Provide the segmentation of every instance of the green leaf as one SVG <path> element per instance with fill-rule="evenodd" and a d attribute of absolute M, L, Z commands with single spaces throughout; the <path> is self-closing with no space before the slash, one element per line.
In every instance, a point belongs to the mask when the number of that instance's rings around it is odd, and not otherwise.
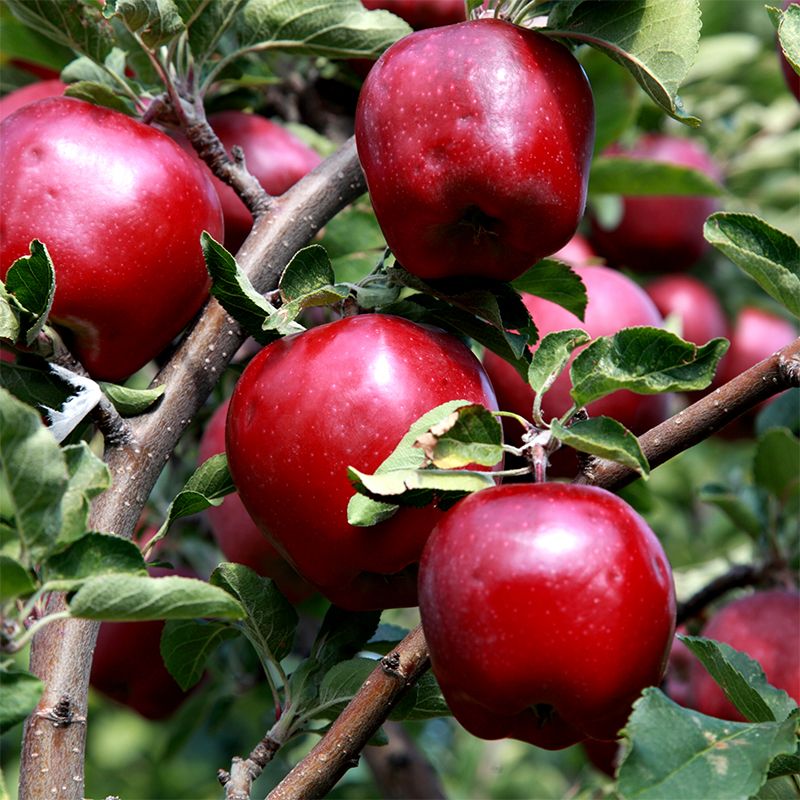
<path fill-rule="evenodd" d="M 249 0 L 236 22 L 236 29 L 243 46 L 261 50 L 273 49 L 329 58 L 375 58 L 397 40 L 411 33 L 411 28 L 398 17 L 383 11 L 367 11 L 358 0 Z"/>
<path fill-rule="evenodd" d="M 451 716 L 451 712 L 444 698 L 434 675 L 430 672 L 426 672 L 421 677 L 400 700 L 390 714 L 390 719 L 397 720 L 423 720 Z"/>
<path fill-rule="evenodd" d="M 170 620 L 165 623 L 161 638 L 161 654 L 166 667 L 183 691 L 187 691 L 202 678 L 209 657 L 223 641 L 237 637 L 239 634 L 237 630 L 223 623 L 192 620 Z"/>
<path fill-rule="evenodd" d="M 702 487 L 699 493 L 699 500 L 715 505 L 733 522 L 735 526 L 745 531 L 752 537 L 756 539 L 761 536 L 764 525 L 755 510 L 742 497 L 727 487 L 714 484 L 709 484 Z"/>
<path fill-rule="evenodd" d="M 13 670 L 0 672 L 0 733 L 4 733 L 18 723 L 24 720 L 36 707 L 43 692 L 44 684 L 35 676 L 26 672 Z"/>
<path fill-rule="evenodd" d="M 186 28 L 174 0 L 116 0 L 115 7 L 117 13 L 131 32 L 138 34 L 148 47 L 155 48 L 180 34 Z"/>
<path fill-rule="evenodd" d="M 551 17 L 551 23 L 559 22 L 557 34 L 597 48 L 628 69 L 649 96 L 669 114 L 680 121 L 695 126 L 699 124 L 699 120 L 684 113 L 677 92 L 684 81 L 696 56 L 700 37 L 701 19 L 699 4 L 696 0 L 606 0 L 602 2 L 586 2 L 574 5 L 560 14 L 560 19 Z"/>
<path fill-rule="evenodd" d="M 551 431 L 562 443 L 579 451 L 622 464 L 638 472 L 645 477 L 649 475 L 650 467 L 636 436 L 620 423 L 612 418 L 601 416 L 577 422 L 567 428 L 554 419 L 551 425 Z"/>
<path fill-rule="evenodd" d="M 595 158 L 590 169 L 589 193 L 631 196 L 650 196 L 654 195 L 675 196 L 697 195 L 704 196 L 715 196 L 722 193 L 722 187 L 710 177 L 701 171 L 689 167 L 652 160 L 634 158 L 623 155 L 609 155 Z"/>
<path fill-rule="evenodd" d="M 165 392 L 165 384 L 145 389 L 136 389 L 105 382 L 100 382 L 101 388 L 119 413 L 124 416 L 136 416 L 150 408 Z"/>
<path fill-rule="evenodd" d="M 33 593 L 36 589 L 32 575 L 21 563 L 7 555 L 0 554 L 0 603 L 20 597 L 25 597 Z"/>
<path fill-rule="evenodd" d="M 0 467 L 12 511 L 11 525 L 22 544 L 25 564 L 36 563 L 46 556 L 55 542 L 61 527 L 61 501 L 67 486 L 67 469 L 61 449 L 41 421 L 39 414 L 14 398 L 5 390 L 0 387 Z"/>
<path fill-rule="evenodd" d="M 62 515 L 62 523 L 58 538 L 59 544 L 75 541 L 85 533 L 92 499 L 110 487 L 111 483 L 110 471 L 104 462 L 93 454 L 86 441 L 62 448 L 69 476 L 67 487 L 61 503 Z"/>
<path fill-rule="evenodd" d="M 197 579 L 172 576 L 153 578 L 142 576 L 121 574 L 88 579 L 71 599 L 69 606 L 72 617 L 111 621 L 125 621 L 167 619 L 189 619 L 198 617 L 232 619 L 240 619 L 246 614 L 240 603 L 224 590 Z"/>
<path fill-rule="evenodd" d="M 800 317 L 800 244 L 792 237 L 752 215 L 728 212 L 721 212 L 710 215 L 704 226 L 704 237 L 757 282 L 761 288 L 790 311 L 795 317 Z"/>
<path fill-rule="evenodd" d="M 570 370 L 573 387 L 571 395 L 579 407 L 620 389 L 626 389 L 642 394 L 699 390 L 710 384 L 718 363 L 729 346 L 725 339 L 715 339 L 700 348 L 664 330 L 645 327 L 625 328 L 612 336 L 598 338 L 584 349 L 573 361 Z"/>
<path fill-rule="evenodd" d="M 43 579 L 53 590 L 64 591 L 74 591 L 91 578 L 106 575 L 126 574 L 146 576 L 147 572 L 145 562 L 137 545 L 130 541 L 114 535 L 93 532 L 86 534 L 72 543 L 66 550 L 50 557 L 43 563 Z"/>
<path fill-rule="evenodd" d="M 800 73 L 800 9 L 795 4 L 791 4 L 783 12 L 778 28 L 778 39 L 783 53 L 795 72 Z"/>
<path fill-rule="evenodd" d="M 51 40 L 36 30 L 24 25 L 11 14 L 8 4 L 0 4 L 0 28 L 2 32 L 2 45 L 4 60 L 20 59 L 58 71 L 74 56 L 68 48 L 57 45 Z M 4 72 L 9 68 L 4 63 Z"/>
<path fill-rule="evenodd" d="M 378 661 L 372 659 L 356 658 L 346 661 L 340 662 L 327 671 L 322 680 L 319 692 L 319 704 L 326 706 L 325 717 L 334 717 L 355 695 L 369 676 L 378 665 Z"/>
<path fill-rule="evenodd" d="M 568 265 L 550 257 L 539 262 L 512 282 L 512 286 L 519 291 L 540 297 L 555 303 L 569 311 L 583 321 L 586 305 L 588 301 L 585 285 L 579 275 Z"/>
<path fill-rule="evenodd" d="M 439 423 L 420 436 L 414 446 L 422 448 L 428 460 L 440 469 L 455 469 L 471 465 L 494 466 L 503 460 L 502 431 L 500 423 L 494 414 L 483 406 L 475 404 L 460 407 Z"/>
<path fill-rule="evenodd" d="M 771 428 L 778 427 L 786 428 L 796 435 L 800 435 L 800 415 L 796 412 L 800 405 L 800 389 L 792 388 L 783 392 L 769 402 L 757 415 L 755 425 L 755 434 L 760 436 Z"/>
<path fill-rule="evenodd" d="M 33 407 L 46 406 L 52 408 L 59 408 L 65 403 L 73 391 L 69 385 L 60 379 L 58 373 L 46 368 L 37 369 L 16 364 L 4 362 L 2 366 L 2 381 L 4 388 L 25 404 Z"/>
<path fill-rule="evenodd" d="M 541 341 L 533 354 L 528 374 L 528 382 L 535 393 L 539 395 L 543 394 L 550 388 L 557 377 L 562 372 L 574 350 L 590 340 L 589 334 L 576 328 L 547 334 Z"/>
<path fill-rule="evenodd" d="M 279 337 L 276 333 L 265 331 L 264 325 L 269 315 L 275 313 L 276 308 L 256 291 L 249 279 L 239 267 L 234 258 L 222 245 L 214 240 L 206 231 L 201 234 L 201 243 L 207 268 L 212 279 L 211 293 L 231 316 L 259 343 L 265 344 Z"/>
<path fill-rule="evenodd" d="M 735 649 L 726 644 L 702 637 L 685 636 L 681 635 L 680 638 L 700 660 L 714 679 L 722 688 L 726 696 L 747 719 L 753 722 L 785 721 L 797 708 L 797 704 L 785 691 L 774 688 L 768 683 L 760 664 L 746 654 Z"/>
<path fill-rule="evenodd" d="M 31 345 L 43 328 L 51 308 L 55 292 L 55 271 L 47 249 L 37 238 L 30 243 L 30 255 L 19 258 L 11 265 L 6 276 L 5 285 L 7 292 L 15 296 L 17 300 L 29 313 L 32 318 L 27 321 L 23 329 L 26 345 Z"/>
<path fill-rule="evenodd" d="M 636 703 L 623 733 L 629 741 L 629 748 L 618 772 L 618 792 L 624 800 L 672 800 L 679 797 L 702 797 L 706 800 L 746 800 L 757 792 L 766 779 L 770 763 L 777 755 L 793 753 L 796 746 L 794 720 L 756 724 L 729 722 L 706 716 L 684 708 L 670 700 L 658 689 L 648 688 Z"/>
<path fill-rule="evenodd" d="M 356 205 L 348 208 L 336 215 L 324 228 L 321 243 L 332 260 L 357 253 L 369 253 L 373 264 L 386 247 L 385 240 L 372 210 Z"/>
<path fill-rule="evenodd" d="M 785 502 L 800 489 L 800 472 L 797 467 L 800 462 L 800 439 L 784 428 L 773 428 L 759 438 L 754 459 L 753 474 L 755 483 Z"/>
<path fill-rule="evenodd" d="M 800 744 L 798 744 L 798 748 L 793 755 L 782 755 L 778 756 L 771 762 L 770 766 L 769 777 L 774 778 L 784 775 L 796 775 L 800 774 Z"/>
<path fill-rule="evenodd" d="M 20 334 L 20 316 L 23 311 L 14 297 L 7 292 L 4 282 L 0 280 L 0 338 L 16 342 Z"/>
<path fill-rule="evenodd" d="M 240 564 L 223 563 L 216 568 L 210 579 L 211 583 L 222 588 L 238 600 L 245 612 L 243 623 L 243 631 L 253 645 L 263 662 L 278 662 L 290 653 L 298 620 L 297 612 L 270 580 L 260 576 L 252 570 Z"/>
<path fill-rule="evenodd" d="M 70 84 L 65 91 L 66 96 L 73 97 L 95 105 L 102 106 L 129 115 L 134 114 L 134 104 L 129 98 L 121 96 L 104 84 L 90 81 L 81 81 Z"/>
<path fill-rule="evenodd" d="M 336 663 L 345 659 L 352 658 L 371 638 L 377 630 L 381 611 L 352 612 L 331 605 L 326 613 L 312 648 L 311 656 L 318 661 L 323 668 L 328 669 Z"/>

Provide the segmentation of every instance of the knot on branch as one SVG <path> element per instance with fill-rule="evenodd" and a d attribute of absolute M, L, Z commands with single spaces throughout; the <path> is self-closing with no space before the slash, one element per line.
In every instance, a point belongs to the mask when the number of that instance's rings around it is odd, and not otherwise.
<path fill-rule="evenodd" d="M 795 346 L 794 351 L 780 357 L 778 363 L 778 369 L 781 376 L 788 386 L 796 387 L 800 386 L 800 350 Z M 795 343 L 795 345 L 800 344 L 800 338 Z"/>
<path fill-rule="evenodd" d="M 401 659 L 400 655 L 396 650 L 381 659 L 381 667 L 385 673 L 394 677 L 405 680 L 406 676 L 400 668 L 401 666 Z"/>
<path fill-rule="evenodd" d="M 72 724 L 86 724 L 86 717 L 74 713 L 71 698 L 65 693 L 53 707 L 37 713 L 38 717 L 51 722 L 55 728 L 66 727 Z"/>

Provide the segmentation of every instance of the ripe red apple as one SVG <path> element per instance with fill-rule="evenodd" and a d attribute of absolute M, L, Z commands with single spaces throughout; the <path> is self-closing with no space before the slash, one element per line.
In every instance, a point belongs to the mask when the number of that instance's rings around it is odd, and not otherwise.
<path fill-rule="evenodd" d="M 263 576 L 272 578 L 280 590 L 291 602 L 296 603 L 310 596 L 313 590 L 282 557 L 256 525 L 246 510 L 238 494 L 231 494 L 224 499 L 221 505 L 209 508 L 206 512 L 214 537 L 225 558 L 232 562 L 243 564 Z M 226 401 L 216 409 L 205 429 L 200 445 L 199 458 L 202 463 L 216 454 L 225 452 L 225 423 L 230 400 Z"/>
<path fill-rule="evenodd" d="M 597 259 L 597 255 L 592 249 L 587 239 L 579 234 L 575 234 L 564 246 L 554 253 L 551 257 L 562 261 L 574 267 L 591 265 Z"/>
<path fill-rule="evenodd" d="M 405 269 L 427 280 L 465 274 L 509 281 L 568 242 L 583 214 L 594 135 L 594 111 L 591 89 L 580 65 L 565 47 L 535 32 L 495 19 L 484 19 L 412 33 L 389 48 L 372 68 L 362 88 L 356 115 L 356 143 L 376 215 L 391 250 Z"/>
<path fill-rule="evenodd" d="M 38 100 L 50 97 L 63 95 L 67 85 L 58 79 L 53 79 L 35 82 L 15 90 L 0 98 L 0 121 L 22 107 Z"/>
<path fill-rule="evenodd" d="M 694 708 L 689 682 L 690 668 L 694 657 L 689 649 L 676 635 L 681 634 L 687 634 L 686 626 L 678 626 L 669 656 L 667 669 L 663 683 L 663 690 L 673 701 L 688 708 Z"/>
<path fill-rule="evenodd" d="M 234 145 L 239 145 L 244 152 L 247 169 L 254 175 L 269 194 L 280 195 L 316 166 L 321 160 L 319 155 L 287 130 L 265 118 L 258 115 L 232 110 L 209 115 L 208 120 L 228 153 Z M 235 254 L 251 230 L 253 222 L 252 215 L 230 186 L 212 175 L 212 181 L 220 199 L 224 216 L 225 234 L 225 247 Z"/>
<path fill-rule="evenodd" d="M 28 254 L 31 240 L 37 238 L 46 244 L 55 264 L 57 289 L 50 317 L 70 332 L 73 350 L 94 378 L 123 380 L 159 353 L 196 313 L 208 294 L 209 279 L 199 243 L 203 230 L 220 239 L 224 228 L 219 201 L 207 174 L 171 138 L 120 113 L 74 99 L 61 97 L 41 100 L 18 111 L 0 123 L 0 219 L 0 274 L 3 278 L 13 261 Z"/>
<path fill-rule="evenodd" d="M 385 9 L 402 18 L 415 29 L 422 29 L 458 23 L 466 20 L 466 10 L 464 0 L 362 0 L 362 4 L 368 9 Z"/>
<path fill-rule="evenodd" d="M 488 739 L 511 737 L 550 749 L 565 747 L 587 738 L 614 740 L 643 688 L 661 682 L 675 626 L 675 599 L 671 568 L 656 536 L 625 501 L 600 488 L 572 484 L 539 483 L 496 486 L 466 497 L 438 522 L 423 552 L 419 573 L 420 612 L 434 672 L 454 717 L 474 735 Z"/>
<path fill-rule="evenodd" d="M 643 272 L 674 272 L 686 270 L 696 263 L 709 247 L 702 234 L 705 219 L 719 207 L 714 197 L 690 196 L 631 196 L 622 198 L 623 207 L 622 216 L 617 225 L 611 228 L 604 228 L 596 218 L 592 219 L 591 242 L 597 252 L 613 266 L 624 267 Z M 630 150 L 614 144 L 605 154 L 664 162 L 694 168 L 718 180 L 722 178 L 719 169 L 701 144 L 694 140 L 658 134 L 646 134 Z"/>
<path fill-rule="evenodd" d="M 620 272 L 603 266 L 574 267 L 586 286 L 588 300 L 584 321 L 555 303 L 523 293 L 523 299 L 542 337 L 551 332 L 574 328 L 586 330 L 592 338 L 614 334 L 626 326 L 663 326 L 663 320 L 652 301 L 640 287 Z M 607 415 L 615 418 L 638 435 L 664 420 L 668 415 L 669 398 L 665 395 L 638 395 L 623 389 L 589 404 L 588 411 L 593 416 Z M 514 412 L 530 420 L 534 396 L 531 388 L 508 363 L 490 351 L 485 351 L 484 364 L 495 388 L 501 409 Z M 546 420 L 565 414 L 572 404 L 569 375 L 566 369 L 543 397 L 542 409 Z M 521 428 L 509 426 L 509 433 L 519 437 Z"/>
<path fill-rule="evenodd" d="M 721 306 L 715 295 L 704 283 L 689 275 L 666 275 L 647 284 L 645 290 L 665 318 L 674 313 L 680 320 L 682 329 L 681 337 L 698 345 L 703 345 L 713 338 L 725 337 L 727 333 L 727 322 Z"/>
<path fill-rule="evenodd" d="M 798 637 L 800 630 L 800 593 L 795 590 L 775 589 L 755 593 L 736 599 L 714 614 L 702 632 L 702 636 L 725 643 L 747 654 L 761 665 L 770 684 L 787 692 L 795 701 L 800 702 L 800 648 Z M 690 669 L 690 688 L 693 707 L 702 713 L 723 719 L 744 721 L 743 717 L 697 659 L 693 657 Z"/>
<path fill-rule="evenodd" d="M 251 361 L 236 386 L 228 413 L 226 447 L 232 476 L 248 512 L 298 572 L 337 605 L 354 610 L 416 605 L 416 564 L 425 541 L 441 512 L 434 507 L 401 509 L 395 516 L 372 527 L 353 527 L 347 522 L 346 507 L 354 492 L 345 472 L 348 465 L 371 473 L 389 456 L 413 422 L 433 407 L 450 400 L 462 399 L 496 408 L 494 395 L 484 370 L 468 348 L 449 334 L 392 316 L 371 314 L 346 318 L 273 342 Z"/>

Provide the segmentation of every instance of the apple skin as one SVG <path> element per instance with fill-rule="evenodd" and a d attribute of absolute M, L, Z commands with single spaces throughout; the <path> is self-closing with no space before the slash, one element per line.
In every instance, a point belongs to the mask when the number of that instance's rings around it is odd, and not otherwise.
<path fill-rule="evenodd" d="M 579 266 L 587 266 L 595 262 L 598 258 L 587 239 L 579 234 L 575 234 L 564 246 L 550 256 L 564 262 L 574 267 Z"/>
<path fill-rule="evenodd" d="M 227 420 L 226 447 L 231 473 L 248 513 L 295 569 L 333 603 L 347 609 L 360 610 L 416 605 L 416 567 L 424 542 L 442 512 L 433 506 L 401 509 L 395 516 L 373 527 L 354 527 L 347 523 L 346 508 L 354 492 L 345 472 L 348 465 L 372 473 L 394 449 L 416 419 L 443 402 L 460 399 L 497 409 L 494 394 L 483 368 L 467 347 L 449 334 L 388 315 L 370 314 L 345 318 L 269 344 L 245 369 L 233 393 Z"/>
<path fill-rule="evenodd" d="M 41 99 L 63 95 L 67 85 L 58 79 L 50 79 L 32 83 L 15 90 L 0 98 L 0 121 L 24 106 Z"/>
<path fill-rule="evenodd" d="M 647 284 L 645 290 L 665 319 L 672 313 L 680 319 L 682 326 L 681 337 L 698 345 L 703 345 L 712 339 L 726 336 L 728 327 L 722 307 L 713 292 L 703 283 L 692 276 L 675 274 L 661 277 Z"/>
<path fill-rule="evenodd" d="M 702 632 L 704 637 L 728 644 L 735 649 L 746 653 L 761 664 L 769 684 L 787 692 L 795 701 L 800 702 L 800 649 L 797 635 L 800 630 L 800 593 L 792 590 L 774 589 L 741 597 L 725 606 L 712 616 Z M 693 657 L 689 674 L 691 705 L 703 714 L 733 721 L 744 721 L 744 717 L 724 695 L 722 690 L 708 673 L 699 660 Z"/>
<path fill-rule="evenodd" d="M 718 209 L 718 201 L 714 197 L 691 196 L 637 196 L 623 198 L 623 213 L 618 225 L 611 229 L 602 228 L 596 218 L 592 219 L 590 240 L 596 251 L 614 267 L 626 267 L 639 272 L 677 272 L 687 270 L 697 262 L 709 247 L 703 236 L 703 226 L 707 217 Z M 605 154 L 658 161 L 694 168 L 717 180 L 721 178 L 720 170 L 698 141 L 657 134 L 646 134 L 629 151 L 616 144 L 607 149 Z"/>
<path fill-rule="evenodd" d="M 209 114 L 208 121 L 229 154 L 233 145 L 239 145 L 244 152 L 247 169 L 254 175 L 269 194 L 279 196 L 320 163 L 321 157 L 313 150 L 284 128 L 259 115 L 232 110 Z M 251 214 L 232 188 L 208 172 L 219 196 L 223 211 L 225 230 L 225 247 L 231 252 L 236 253 L 252 228 L 253 219 Z"/>
<path fill-rule="evenodd" d="M 626 721 L 632 704 L 645 687 L 660 683 L 673 637 L 675 622 L 675 595 L 670 565 L 657 538 L 638 514 L 619 498 L 600 488 L 573 484 L 540 483 L 496 486 L 468 496 L 451 509 L 435 527 L 424 550 L 419 569 L 420 613 L 434 673 L 455 718 L 472 734 L 487 739 L 511 737 L 548 749 L 560 749 L 587 738 L 613 740 Z M 533 706 L 549 706 L 549 714 L 540 718 Z"/>
<path fill-rule="evenodd" d="M 286 562 L 256 525 L 247 512 L 237 493 L 227 495 L 219 506 L 209 507 L 206 512 L 214 538 L 226 559 L 246 566 L 263 576 L 271 578 L 290 602 L 297 603 L 311 596 L 313 589 Z M 199 461 L 203 462 L 215 455 L 225 452 L 225 425 L 229 403 L 228 399 L 216 409 L 205 429 L 199 448 Z"/>
<path fill-rule="evenodd" d="M 527 294 L 522 295 L 523 302 L 529 310 L 542 338 L 548 333 L 573 328 L 583 329 L 593 338 L 613 334 L 626 327 L 635 326 L 663 327 L 663 319 L 644 290 L 620 272 L 603 266 L 578 266 L 573 268 L 586 284 L 588 300 L 584 321 L 555 303 Z M 612 416 L 638 435 L 666 419 L 669 413 L 669 397 L 665 395 L 638 395 L 624 389 L 589 404 L 587 408 L 591 416 Z M 496 392 L 501 409 L 514 412 L 530 420 L 534 397 L 533 390 L 506 361 L 487 349 L 483 361 Z M 567 368 L 543 397 L 543 413 L 546 421 L 564 414 L 573 403 L 569 393 L 571 385 Z M 521 429 L 516 424 L 508 429 L 509 433 L 518 437 Z"/>
<path fill-rule="evenodd" d="M 389 247 L 405 269 L 425 280 L 465 275 L 508 281 L 524 272 L 541 258 L 561 248 L 573 235 L 583 213 L 594 137 L 594 110 L 591 90 L 581 66 L 565 47 L 535 32 L 495 19 L 483 19 L 413 33 L 391 46 L 374 65 L 363 85 L 356 113 L 356 144 L 376 215 Z"/>
<path fill-rule="evenodd" d="M 206 298 L 210 282 L 201 251 L 200 236 L 204 229 L 219 240 L 223 232 L 222 212 L 214 188 L 204 171 L 167 135 L 114 111 L 68 97 L 43 99 L 20 109 L 0 124 L 3 146 L 0 155 L 0 275 L 4 278 L 13 261 L 28 254 L 31 240 L 37 238 L 46 244 L 55 265 L 57 286 L 51 314 L 53 321 L 71 330 L 73 351 L 93 377 L 117 381 L 129 376 L 162 351 L 199 309 Z"/>
<path fill-rule="evenodd" d="M 387 10 L 400 17 L 415 29 L 421 29 L 453 24 L 466 21 L 466 10 L 464 0 L 361 0 L 364 7 L 371 10 L 380 9 Z"/>

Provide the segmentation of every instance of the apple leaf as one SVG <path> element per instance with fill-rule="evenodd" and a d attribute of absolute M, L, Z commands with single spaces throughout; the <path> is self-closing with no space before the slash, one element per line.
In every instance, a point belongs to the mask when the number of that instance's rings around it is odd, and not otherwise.
<path fill-rule="evenodd" d="M 62 406 L 72 392 L 71 387 L 59 378 L 59 374 L 48 369 L 27 367 L 17 363 L 10 363 L 4 362 L 1 367 L 3 387 L 21 401 L 27 405 L 35 407 L 44 406 L 56 408 Z"/>
<path fill-rule="evenodd" d="M 776 757 L 770 764 L 769 778 L 774 778 L 789 775 L 796 775 L 800 774 L 800 744 L 798 744 L 798 748 L 793 755 L 781 755 Z M 796 792 L 792 799 L 796 796 Z"/>
<path fill-rule="evenodd" d="M 724 691 L 726 696 L 747 719 L 753 722 L 785 721 L 798 707 L 797 703 L 785 692 L 769 685 L 760 664 L 745 653 L 738 651 L 726 644 L 702 637 L 680 635 L 679 637 L 700 660 L 714 679 Z"/>
<path fill-rule="evenodd" d="M 32 575 L 19 561 L 7 555 L 0 554 L 0 603 L 19 597 L 25 597 L 33 593 L 37 589 Z"/>
<path fill-rule="evenodd" d="M 72 390 L 65 402 L 59 408 L 50 408 L 42 405 L 42 410 L 47 418 L 49 431 L 56 441 L 61 442 L 81 423 L 88 413 L 92 411 L 102 398 L 102 391 L 97 383 L 92 379 L 65 368 L 55 363 L 49 363 L 50 371 L 58 375 Z"/>
<path fill-rule="evenodd" d="M 390 719 L 397 720 L 423 720 L 451 716 L 451 712 L 442 694 L 433 672 L 426 672 L 418 680 L 401 698 L 389 715 Z"/>
<path fill-rule="evenodd" d="M 549 333 L 541 341 L 533 354 L 528 373 L 528 383 L 537 395 L 545 394 L 558 376 L 562 372 L 574 350 L 590 340 L 589 334 L 577 328 Z"/>
<path fill-rule="evenodd" d="M 716 196 L 722 193 L 722 187 L 709 176 L 698 170 L 689 167 L 652 160 L 638 159 L 623 155 L 610 155 L 594 158 L 590 173 L 589 190 L 591 194 L 602 194 L 636 196 L 650 196 L 654 195 L 675 196 L 695 195 L 708 196 Z"/>
<path fill-rule="evenodd" d="M 376 633 L 381 615 L 379 611 L 352 612 L 331 605 L 324 618 L 311 650 L 311 657 L 317 660 L 322 667 L 326 669 L 345 659 L 352 658 Z"/>
<path fill-rule="evenodd" d="M 572 313 L 582 321 L 588 299 L 585 286 L 581 278 L 569 265 L 554 258 L 548 258 L 539 262 L 511 283 L 517 291 L 537 296 L 559 305 Z"/>
<path fill-rule="evenodd" d="M 500 423 L 494 414 L 483 406 L 475 404 L 460 407 L 419 437 L 413 446 L 422 449 L 428 462 L 441 469 L 455 469 L 471 465 L 494 466 L 503 460 L 502 431 Z"/>
<path fill-rule="evenodd" d="M 800 73 L 800 9 L 796 4 L 792 4 L 782 12 L 778 28 L 778 39 L 783 53 L 795 72 Z"/>
<path fill-rule="evenodd" d="M 698 390 L 707 387 L 712 379 L 718 363 L 728 346 L 727 339 L 715 339 L 700 347 L 661 329 L 645 327 L 625 328 L 612 336 L 600 337 L 587 346 L 573 361 L 570 370 L 573 387 L 571 393 L 576 405 L 580 407 L 620 389 L 627 389 L 640 394 L 655 394 L 665 392 Z"/>
<path fill-rule="evenodd" d="M 768 431 L 759 438 L 754 459 L 753 474 L 756 485 L 760 486 L 784 503 L 800 489 L 800 471 L 796 468 L 800 462 L 800 439 L 785 428 L 776 428 Z"/>
<path fill-rule="evenodd" d="M 143 389 L 136 389 L 105 382 L 100 382 L 100 386 L 103 392 L 122 416 L 136 416 L 150 408 L 164 393 L 166 387 L 162 384 L 154 387 Z"/>
<path fill-rule="evenodd" d="M 700 120 L 684 113 L 677 91 L 684 81 L 697 54 L 701 24 L 700 8 L 697 0 L 606 0 L 602 2 L 585 2 L 560 11 L 557 7 L 549 22 L 551 35 L 591 45 L 627 68 L 648 95 L 672 117 L 691 126 L 699 126 Z"/>
<path fill-rule="evenodd" d="M 128 29 L 139 36 L 144 43 L 151 49 L 165 43 L 185 30 L 185 25 L 174 0 L 120 0 L 115 0 L 114 6 L 116 15 L 120 17 Z"/>
<path fill-rule="evenodd" d="M 64 92 L 66 96 L 73 97 L 100 106 L 115 110 L 128 115 L 132 115 L 136 109 L 131 99 L 118 95 L 114 90 L 102 83 L 94 81 L 80 81 L 70 84 Z"/>
<path fill-rule="evenodd" d="M 69 48 L 58 45 L 35 29 L 22 24 L 11 12 L 6 2 L 0 6 L 0 28 L 2 32 L 2 45 L 4 61 L 3 67 L 4 79 L 11 77 L 13 68 L 8 62 L 17 59 L 23 59 L 29 63 L 47 67 L 57 71 L 74 56 Z"/>
<path fill-rule="evenodd" d="M 314 712 L 314 717 L 335 718 L 358 691 L 379 663 L 376 659 L 355 658 L 336 664 L 327 671 L 321 681 L 319 692 L 319 706 Z"/>
<path fill-rule="evenodd" d="M 0 693 L 0 733 L 4 733 L 15 725 L 24 720 L 36 707 L 42 694 L 44 685 L 40 679 L 27 672 L 12 670 L 7 671 L 3 670 L 0 674 L 0 683 L 3 689 Z"/>
<path fill-rule="evenodd" d="M 52 591 L 74 591 L 89 579 L 103 575 L 129 574 L 146 576 L 147 572 L 145 562 L 137 545 L 131 541 L 115 535 L 91 532 L 74 541 L 67 549 L 46 559 L 42 566 L 43 580 Z"/>
<path fill-rule="evenodd" d="M 411 27 L 399 18 L 385 11 L 367 11 L 359 0 L 318 0 L 312 4 L 304 0 L 249 0 L 236 20 L 235 27 L 242 47 L 259 51 L 272 50 L 332 58 L 376 58 L 395 41 L 411 33 Z"/>
<path fill-rule="evenodd" d="M 6 274 L 5 287 L 7 293 L 13 295 L 21 307 L 28 313 L 24 315 L 25 323 L 22 327 L 26 344 L 31 345 L 43 328 L 51 308 L 55 293 L 56 284 L 55 271 L 47 247 L 35 238 L 30 244 L 30 255 L 19 258 L 11 266 Z"/>
<path fill-rule="evenodd" d="M 658 689 L 648 688 L 634 705 L 633 712 L 622 732 L 627 741 L 625 755 L 618 771 L 617 791 L 623 800 L 673 800 L 677 797 L 702 797 L 706 800 L 746 800 L 754 795 L 766 780 L 771 761 L 776 757 L 794 753 L 796 746 L 796 720 L 789 719 L 782 722 L 740 723 L 719 720 L 682 707 L 668 698 Z"/>
<path fill-rule="evenodd" d="M 377 628 L 374 634 L 366 643 L 363 649 L 370 652 L 385 654 L 389 652 L 397 646 L 409 633 L 409 629 L 390 623 L 381 623 Z"/>
<path fill-rule="evenodd" d="M 209 657 L 223 641 L 235 638 L 239 635 L 237 630 L 223 623 L 197 620 L 170 620 L 165 623 L 162 633 L 160 650 L 165 666 L 184 692 L 195 686 L 202 677 Z"/>
<path fill-rule="evenodd" d="M 42 422 L 38 413 L 17 400 L 4 389 L 0 388 L 0 468 L 11 511 L 10 525 L 20 539 L 24 564 L 37 563 L 50 552 L 61 528 L 62 517 L 61 502 L 67 487 L 68 475 L 64 455 L 56 442 Z"/>
<path fill-rule="evenodd" d="M 212 585 L 221 587 L 238 600 L 245 612 L 242 629 L 264 664 L 277 663 L 291 652 L 298 621 L 297 612 L 270 579 L 262 577 L 244 565 L 232 563 L 222 563 L 214 571 L 210 579 Z"/>
<path fill-rule="evenodd" d="M 61 502 L 61 528 L 56 542 L 60 546 L 78 540 L 86 532 L 91 500 L 111 486 L 110 471 L 105 463 L 92 452 L 87 442 L 81 442 L 77 444 L 66 446 L 62 450 L 68 473 L 68 483 Z"/>
<path fill-rule="evenodd" d="M 796 435 L 800 435 L 800 415 L 797 414 L 797 410 L 800 406 L 800 388 L 790 388 L 772 399 L 757 415 L 755 425 L 755 434 L 760 436 L 771 428 L 778 427 L 786 428 Z"/>
<path fill-rule="evenodd" d="M 246 614 L 244 608 L 232 595 L 222 589 L 198 579 L 175 576 L 154 578 L 145 576 L 125 574 L 90 577 L 70 600 L 69 609 L 72 617 L 109 621 L 122 621 L 205 618 L 240 619 Z"/>
<path fill-rule="evenodd" d="M 718 484 L 707 484 L 701 488 L 698 497 L 700 501 L 709 503 L 720 509 L 733 523 L 736 527 L 745 531 L 755 539 L 761 538 L 764 528 L 764 523 L 751 503 L 746 502 L 747 495 L 741 492 L 735 492 L 729 488 Z"/>
<path fill-rule="evenodd" d="M 790 311 L 796 317 L 800 317 L 800 244 L 791 236 L 769 225 L 757 217 L 748 214 L 721 212 L 710 215 L 703 229 L 705 238 L 757 282 L 761 288 Z"/>
<path fill-rule="evenodd" d="M 619 422 L 609 417 L 602 416 L 576 422 L 568 427 L 563 426 L 556 419 L 551 422 L 551 431 L 562 443 L 579 451 L 622 464 L 638 472 L 645 477 L 649 475 L 650 467 L 636 436 Z"/>

